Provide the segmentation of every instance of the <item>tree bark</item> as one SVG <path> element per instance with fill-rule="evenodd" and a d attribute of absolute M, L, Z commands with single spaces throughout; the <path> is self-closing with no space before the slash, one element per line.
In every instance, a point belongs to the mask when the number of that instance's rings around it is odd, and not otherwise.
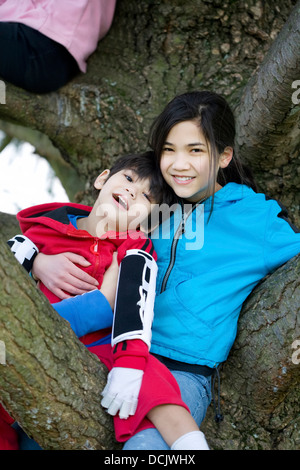
<path fill-rule="evenodd" d="M 20 233 L 20 229 L 19 224 L 15 216 L 11 214 L 7 214 L 2 212 L 0 212 L 0 238 L 4 241 L 6 241 L 11 238 L 18 233 Z"/>
<path fill-rule="evenodd" d="M 90 353 L 75 336 L 67 322 L 56 313 L 47 300 L 38 290 L 23 268 L 17 263 L 6 244 L 0 239 L 2 257 L 0 268 L 0 339 L 5 348 L 5 364 L 1 363 L 0 386 L 1 401 L 5 407 L 20 424 L 24 430 L 46 450 L 77 450 L 81 449 L 94 450 L 117 448 L 111 419 L 100 406 L 101 392 L 106 382 L 106 367 L 102 365 L 96 356 Z"/>
<path fill-rule="evenodd" d="M 197 88 L 211 89 L 225 95 L 234 108 L 240 101 L 243 90 L 249 79 L 259 65 L 290 14 L 295 1 L 278 2 L 265 2 L 254 0 L 246 2 L 210 0 L 159 2 L 148 0 L 133 3 L 129 0 L 118 1 L 114 21 L 110 32 L 99 44 L 98 50 L 89 60 L 87 74 L 82 74 L 61 90 L 45 95 L 34 95 L 7 84 L 6 105 L 0 105 L 0 117 L 5 120 L 12 120 L 46 134 L 65 160 L 75 167 L 81 177 L 92 185 L 94 178 L 120 154 L 146 149 L 149 126 L 153 119 L 170 99 L 178 93 Z M 289 88 L 288 98 L 277 102 L 283 116 L 289 112 L 291 92 Z M 283 180 L 281 195 L 292 195 L 291 202 L 295 200 L 296 186 L 284 188 L 287 181 Z M 265 172 L 255 165 L 260 182 L 269 181 L 273 170 Z M 276 82 L 281 82 L 285 67 L 280 67 L 276 72 Z M 270 83 L 260 80 L 260 85 L 264 87 L 261 93 L 268 92 Z M 270 195 L 277 195 L 274 186 L 269 183 Z M 270 140 L 269 155 L 273 153 L 273 139 Z M 288 149 L 289 135 L 283 144 Z M 282 39 L 289 41 L 289 34 Z M 264 128 L 264 122 L 260 122 L 260 127 Z M 281 40 L 279 48 L 284 45 Z M 294 215 L 297 209 L 293 206 Z M 295 55 L 300 56 L 297 49 Z"/>
<path fill-rule="evenodd" d="M 300 140 L 300 101 L 295 96 L 295 85 L 300 90 L 300 56 L 299 52 L 300 38 L 300 2 L 298 1 L 286 23 L 275 40 L 259 68 L 249 81 L 244 90 L 240 104 L 236 111 L 237 119 L 237 142 L 240 154 L 255 172 L 260 184 L 264 191 L 275 196 L 293 210 L 295 222 L 300 223 L 299 213 L 300 197 L 299 189 L 300 185 L 300 175 L 298 171 L 300 160 L 299 144 Z"/>

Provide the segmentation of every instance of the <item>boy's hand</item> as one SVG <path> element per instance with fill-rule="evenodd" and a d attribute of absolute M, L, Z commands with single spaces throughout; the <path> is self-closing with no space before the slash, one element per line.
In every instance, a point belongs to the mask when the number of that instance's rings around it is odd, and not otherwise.
<path fill-rule="evenodd" d="M 107 383 L 102 393 L 103 398 L 100 404 L 105 408 L 107 408 L 107 412 L 111 415 L 116 415 L 119 411 L 119 417 L 122 419 L 126 419 L 131 415 L 135 414 L 138 402 L 138 397 L 144 372 L 143 370 L 119 367 L 115 367 L 108 373 Z"/>
<path fill-rule="evenodd" d="M 40 252 L 36 257 L 33 264 L 32 273 L 35 278 L 43 282 L 44 285 L 54 294 L 61 299 L 65 299 L 71 296 L 65 293 L 67 292 L 73 295 L 78 295 L 93 290 L 98 287 L 98 281 L 78 267 L 74 263 L 84 267 L 91 265 L 84 257 L 70 252 L 53 255 L 46 255 Z"/>

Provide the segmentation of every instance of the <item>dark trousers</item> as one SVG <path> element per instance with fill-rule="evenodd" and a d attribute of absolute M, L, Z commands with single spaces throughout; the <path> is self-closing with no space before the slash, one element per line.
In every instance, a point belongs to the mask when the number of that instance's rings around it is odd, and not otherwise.
<path fill-rule="evenodd" d="M 0 78 L 5 81 L 9 82 L 28 91 L 36 93 L 45 93 L 57 90 L 77 75 L 80 71 L 76 61 L 67 50 L 66 48 L 37 31 L 23 24 L 10 22 L 0 22 Z"/>

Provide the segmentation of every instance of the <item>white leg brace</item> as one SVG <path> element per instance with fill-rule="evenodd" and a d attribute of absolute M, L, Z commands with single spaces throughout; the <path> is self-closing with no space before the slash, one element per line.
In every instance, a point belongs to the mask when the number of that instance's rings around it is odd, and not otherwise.
<path fill-rule="evenodd" d="M 39 251 L 35 244 L 27 237 L 23 235 L 17 235 L 7 241 L 8 245 L 9 245 L 11 250 L 16 258 L 23 267 L 29 272 L 31 271 L 34 260 Z"/>
<path fill-rule="evenodd" d="M 120 267 L 118 285 L 115 305 L 112 338 L 112 346 L 124 340 L 139 339 L 145 342 L 150 349 L 151 339 L 151 331 L 153 318 L 157 270 L 157 265 L 155 260 L 150 254 L 138 249 L 127 250 L 126 255 L 122 261 Z"/>

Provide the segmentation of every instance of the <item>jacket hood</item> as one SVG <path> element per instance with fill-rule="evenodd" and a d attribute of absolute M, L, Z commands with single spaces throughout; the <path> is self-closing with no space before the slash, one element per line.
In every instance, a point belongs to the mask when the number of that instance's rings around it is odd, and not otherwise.
<path fill-rule="evenodd" d="M 73 215 L 77 216 L 86 217 L 90 214 L 92 207 L 74 203 L 48 203 L 27 208 L 21 211 L 16 215 L 22 232 L 25 236 L 31 227 L 35 228 L 39 225 L 51 228 L 58 232 L 69 236 L 83 238 L 104 239 L 108 238 L 118 240 L 120 244 L 125 238 L 129 236 L 134 239 L 143 237 L 142 232 L 135 230 L 129 230 L 122 232 L 108 231 L 101 238 L 93 236 L 85 230 L 80 229 L 76 229 L 70 221 L 69 215 Z"/>
<path fill-rule="evenodd" d="M 205 207 L 205 211 L 210 211 L 212 202 L 213 200 L 213 205 L 214 209 L 228 205 L 242 200 L 249 197 L 251 197 L 256 194 L 251 188 L 245 185 L 240 184 L 236 183 L 228 183 L 214 194 L 214 198 L 210 197 L 204 203 Z"/>
<path fill-rule="evenodd" d="M 71 234 L 73 231 L 75 236 L 79 232 L 85 232 L 76 230 L 70 222 L 68 216 L 69 214 L 87 217 L 92 209 L 90 206 L 86 206 L 74 203 L 50 203 L 48 204 L 43 204 L 27 208 L 21 211 L 17 215 L 17 219 L 19 222 L 21 230 L 25 234 L 30 227 L 37 224 L 45 225 L 61 232 Z"/>

